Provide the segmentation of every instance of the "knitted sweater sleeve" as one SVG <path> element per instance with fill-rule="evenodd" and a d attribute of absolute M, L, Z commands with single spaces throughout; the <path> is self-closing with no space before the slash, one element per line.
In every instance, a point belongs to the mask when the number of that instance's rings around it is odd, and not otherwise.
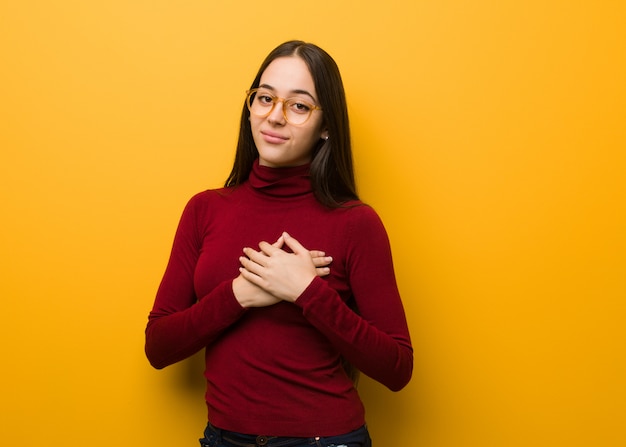
<path fill-rule="evenodd" d="M 413 354 L 407 322 L 396 282 L 388 236 L 377 214 L 370 207 L 360 206 L 353 209 L 346 236 L 348 242 L 347 269 L 351 289 L 358 309 L 358 313 L 352 310 L 322 278 L 316 278 L 296 301 L 308 321 L 324 334 L 345 358 L 361 371 L 394 391 L 402 389 L 410 380 L 413 367 Z"/>
<path fill-rule="evenodd" d="M 149 315 L 146 331 L 145 353 L 152 366 L 159 369 L 189 357 L 215 340 L 221 332 L 240 318 L 246 312 L 235 299 L 232 289 L 232 280 L 223 281 L 204 297 L 197 297 L 194 288 L 194 272 L 200 254 L 202 225 L 200 222 L 203 211 L 198 195 L 190 200 L 184 211 L 177 229 L 169 261 L 157 293 L 153 308 Z"/>

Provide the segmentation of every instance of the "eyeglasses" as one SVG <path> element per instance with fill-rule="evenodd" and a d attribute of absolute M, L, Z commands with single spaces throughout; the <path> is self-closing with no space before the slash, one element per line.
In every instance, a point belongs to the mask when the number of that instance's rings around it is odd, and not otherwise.
<path fill-rule="evenodd" d="M 274 109 L 277 102 L 282 102 L 282 106 L 284 118 L 289 124 L 296 125 L 302 125 L 309 119 L 315 110 L 322 110 L 320 107 L 298 98 L 279 98 L 266 89 L 260 88 L 256 88 L 247 91 L 247 96 L 246 103 L 249 110 L 252 114 L 263 118 L 268 116 Z"/>

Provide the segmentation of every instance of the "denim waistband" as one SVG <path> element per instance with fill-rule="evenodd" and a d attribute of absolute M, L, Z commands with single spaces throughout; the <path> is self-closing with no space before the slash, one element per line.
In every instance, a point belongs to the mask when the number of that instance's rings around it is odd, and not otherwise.
<path fill-rule="evenodd" d="M 335 445 L 357 445 L 365 447 L 371 447 L 371 440 L 366 424 L 355 430 L 341 435 L 321 437 L 284 437 L 260 435 L 244 434 L 221 429 L 208 423 L 205 432 L 205 440 L 211 438 L 221 443 L 239 447 L 300 447 L 304 446 L 319 447 Z M 207 445 L 200 440 L 202 445 Z"/>
<path fill-rule="evenodd" d="M 231 444 L 243 447 L 256 447 L 260 446 L 275 447 L 285 447 L 300 446 L 304 444 L 315 446 L 316 442 L 319 438 L 311 437 L 284 437 L 261 435 L 244 434 L 221 429 L 209 423 L 207 427 L 207 430 L 213 431 L 217 436 Z"/>

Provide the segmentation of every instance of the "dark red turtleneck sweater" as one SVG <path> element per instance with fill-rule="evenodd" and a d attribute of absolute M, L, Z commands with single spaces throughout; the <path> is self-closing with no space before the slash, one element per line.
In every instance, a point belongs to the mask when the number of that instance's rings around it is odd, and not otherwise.
<path fill-rule="evenodd" d="M 205 191 L 193 197 L 185 208 L 176 234 L 170 259 L 156 297 L 146 330 L 146 352 L 152 366 L 161 368 L 181 360 L 205 347 L 208 418 L 213 425 L 236 432 L 277 436 L 331 436 L 349 432 L 364 424 L 364 409 L 357 392 L 341 367 L 340 356 L 344 357 L 365 374 L 394 390 L 403 388 L 411 378 L 413 361 L 409 332 L 395 279 L 388 239 L 382 223 L 372 208 L 363 204 L 347 208 L 329 209 L 318 203 L 312 194 L 307 166 L 278 169 L 263 167 L 256 163 L 247 183 L 235 188 Z M 237 303 L 232 290 L 232 280 L 238 275 L 239 259 L 244 246 L 256 247 L 261 240 L 273 242 L 286 230 L 308 249 L 324 250 L 333 260 L 329 277 L 315 278 L 295 303 L 283 302 L 269 307 L 244 309 Z M 345 303 L 352 298 L 358 307 L 358 315 Z"/>

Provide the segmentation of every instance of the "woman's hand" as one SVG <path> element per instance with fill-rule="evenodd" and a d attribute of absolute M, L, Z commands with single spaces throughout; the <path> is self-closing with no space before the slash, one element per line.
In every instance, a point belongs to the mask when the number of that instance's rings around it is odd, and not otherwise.
<path fill-rule="evenodd" d="M 330 274 L 330 268 L 328 267 L 332 261 L 332 257 L 326 256 L 325 252 L 317 250 L 312 250 L 308 253 L 310 253 L 314 266 L 315 264 L 317 276 L 323 277 Z"/>
<path fill-rule="evenodd" d="M 273 295 L 259 286 L 248 280 L 244 276 L 243 271 L 233 282 L 233 291 L 236 298 L 242 307 L 261 307 L 270 306 L 281 301 L 281 299 Z M 312 262 L 315 267 L 317 276 L 321 277 L 326 276 L 330 273 L 329 265 L 332 261 L 332 257 L 326 256 L 325 252 L 318 250 L 310 250 L 309 254 Z M 272 246 L 276 248 L 281 249 L 285 243 L 284 235 L 281 236 Z"/>
<path fill-rule="evenodd" d="M 326 276 L 329 272 L 328 264 L 333 260 L 320 251 L 310 251 L 305 248 L 295 239 L 285 232 L 273 245 L 263 241 L 259 244 L 260 252 L 249 248 L 244 248 L 245 257 L 239 257 L 242 265 L 240 269 L 241 277 L 277 298 L 292 302 L 297 299 L 316 276 Z M 283 244 L 288 246 L 294 253 L 288 253 L 281 248 Z"/>
<path fill-rule="evenodd" d="M 266 291 L 244 278 L 241 273 L 238 277 L 233 280 L 232 287 L 235 297 L 241 306 L 245 308 L 252 307 L 264 307 L 273 305 L 281 301 L 281 300 L 270 293 Z"/>

